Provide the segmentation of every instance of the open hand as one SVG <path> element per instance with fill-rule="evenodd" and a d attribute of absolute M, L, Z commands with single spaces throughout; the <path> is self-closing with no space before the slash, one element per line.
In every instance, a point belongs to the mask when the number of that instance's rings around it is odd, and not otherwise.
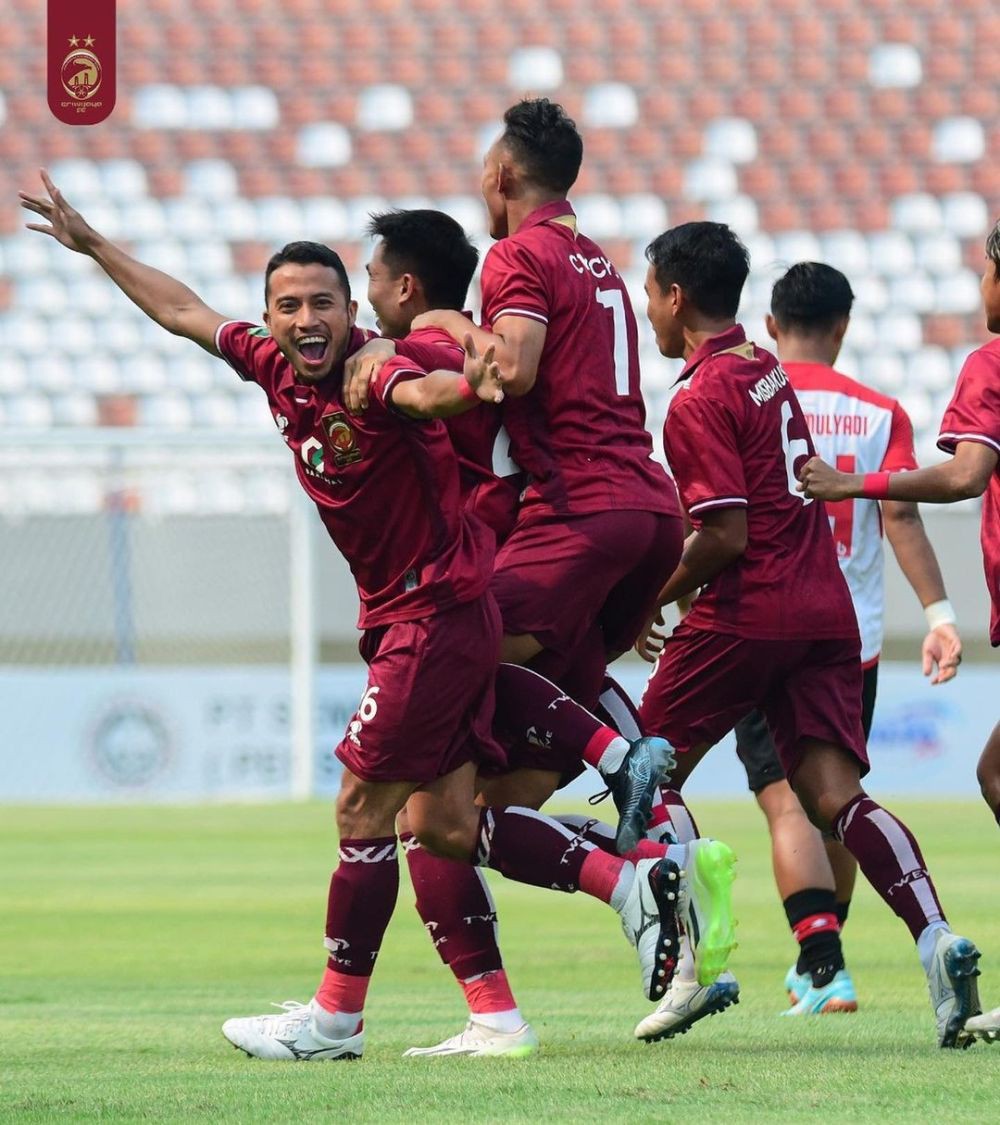
<path fill-rule="evenodd" d="M 19 199 L 23 208 L 47 220 L 47 224 L 37 223 L 26 224 L 27 229 L 49 235 L 71 250 L 89 255 L 100 237 L 78 212 L 68 204 L 44 169 L 39 172 L 48 196 L 35 196 L 19 191 Z"/>
<path fill-rule="evenodd" d="M 494 360 L 495 346 L 491 343 L 480 357 L 471 335 L 466 334 L 464 338 L 465 358 L 463 368 L 466 380 L 482 401 L 493 404 L 502 403 L 504 396 L 501 373 L 498 365 Z"/>

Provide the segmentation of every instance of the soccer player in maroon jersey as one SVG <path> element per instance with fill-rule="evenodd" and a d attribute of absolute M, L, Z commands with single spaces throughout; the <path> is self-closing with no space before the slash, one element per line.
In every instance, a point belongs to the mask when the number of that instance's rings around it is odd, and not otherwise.
<path fill-rule="evenodd" d="M 485 156 L 481 186 L 495 243 L 485 258 L 482 274 L 482 331 L 472 333 L 479 351 L 492 344 L 507 394 L 503 414 L 514 459 L 528 475 L 514 529 L 497 553 L 493 586 L 504 622 L 503 662 L 547 675 L 586 709 L 597 706 L 608 662 L 630 648 L 661 584 L 678 559 L 682 532 L 675 488 L 653 458 L 640 388 L 636 323 L 625 284 L 604 251 L 580 230 L 567 196 L 580 170 L 584 142 L 561 107 L 543 98 L 523 101 L 506 110 L 503 130 Z M 535 717 L 526 720 L 537 745 L 521 742 L 509 772 L 488 789 L 489 800 L 515 799 L 538 808 L 564 779 L 579 772 L 579 745 L 588 743 L 584 758 L 606 775 L 623 761 L 629 744 L 583 733 L 594 721 L 565 705 L 566 716 L 550 714 L 545 700 L 535 698 L 530 675 L 512 676 L 510 694 Z M 469 331 L 467 322 L 453 314 L 435 313 L 425 320 L 448 329 L 457 340 Z M 618 839 L 626 851 L 645 831 L 648 802 L 635 809 L 630 833 Z M 498 678 L 498 710 L 505 706 L 507 691 L 504 677 Z M 621 810 L 621 787 L 613 776 L 608 782 Z M 660 759 L 644 769 L 653 777 Z"/>
<path fill-rule="evenodd" d="M 453 337 L 433 325 L 413 330 L 414 317 L 430 309 L 462 309 L 477 255 L 459 224 L 438 211 L 408 210 L 374 214 L 367 230 L 377 238 L 368 267 L 368 296 L 380 328 L 390 339 L 371 342 L 347 362 L 359 366 L 345 382 L 345 395 L 356 411 L 366 410 L 373 374 L 386 379 L 385 354 L 391 352 L 388 371 L 417 378 L 428 368 L 461 370 L 466 353 Z M 537 1046 L 537 1038 L 520 1013 L 503 968 L 496 932 L 496 909 L 484 880 L 475 868 L 463 868 L 431 854 L 414 839 L 403 814 L 399 821 L 400 835 L 414 887 L 417 908 L 438 952 L 461 985 L 470 1008 L 468 1024 L 461 1032 L 431 1047 L 408 1049 L 409 1056 L 523 1054 Z M 465 506 L 485 520 L 503 544 L 513 525 L 524 477 L 506 453 L 510 442 L 497 411 L 485 409 L 447 417 L 446 426 L 459 458 L 460 478 Z M 497 681 L 506 697 L 508 714 L 498 710 L 494 726 L 517 738 L 521 695 L 517 681 L 526 679 L 536 709 L 548 698 L 545 722 L 558 722 L 568 709 L 582 728 L 580 747 L 593 740 L 598 722 L 535 673 L 502 663 Z M 559 821 L 605 849 L 615 850 L 615 834 L 592 818 L 558 817 Z M 642 854 L 656 854 L 644 840 Z M 603 730 L 605 742 L 617 732 Z"/>
<path fill-rule="evenodd" d="M 637 950 L 647 996 L 666 985 L 679 914 L 689 893 L 676 862 L 666 856 L 631 862 L 608 853 L 532 809 L 477 807 L 474 803 L 476 766 L 503 758 L 492 736 L 493 682 L 501 635 L 499 614 L 488 590 L 492 538 L 485 526 L 461 507 L 456 457 L 440 417 L 500 398 L 496 368 L 472 362 L 464 376 L 442 371 L 414 379 L 390 369 L 374 388 L 374 407 L 361 418 L 347 415 L 342 397 L 343 359 L 363 344 L 345 268 L 336 253 L 317 243 L 291 243 L 271 258 L 265 272 L 265 326 L 230 321 L 211 309 L 181 282 L 132 258 L 91 229 L 43 172 L 47 197 L 21 193 L 22 206 L 47 221 L 28 226 L 95 260 L 116 285 L 156 323 L 225 359 L 242 378 L 258 383 L 293 458 L 298 478 L 356 577 L 361 603 L 362 652 L 369 666 L 368 687 L 336 753 L 346 767 L 337 804 L 340 861 L 330 880 L 325 944 L 329 957 L 323 980 L 310 1005 L 287 1003 L 282 1014 L 226 1021 L 223 1034 L 247 1053 L 261 1058 L 312 1060 L 357 1058 L 363 1051 L 363 1001 L 399 886 L 395 816 L 405 804 L 411 828 L 424 847 L 463 863 L 494 867 L 513 879 L 564 891 L 582 890 L 613 905 Z"/>
<path fill-rule="evenodd" d="M 777 345 L 777 355 L 802 407 L 815 447 L 830 461 L 862 472 L 916 470 L 912 425 L 901 404 L 834 369 L 849 324 L 854 295 L 845 274 L 824 263 L 802 262 L 792 266 L 774 285 L 766 329 Z M 827 896 L 833 867 L 836 915 L 844 927 L 858 869 L 853 856 L 832 836 L 826 837 L 825 848 L 786 780 L 764 717 L 757 710 L 735 726 L 737 753 L 746 767 L 749 784 L 767 818 L 771 836 L 774 873 L 790 925 L 800 940 L 799 958 L 784 980 L 793 1006 L 788 1014 L 803 1015 L 856 1010 L 858 1001 L 835 934 L 801 931 L 799 919 L 830 908 Z M 867 741 L 873 717 L 882 640 L 884 533 L 902 570 L 925 609 L 929 630 L 922 643 L 923 670 L 935 685 L 954 678 L 961 657 L 961 643 L 938 563 L 915 503 L 849 500 L 827 507 L 840 566 L 847 581 L 861 633 L 863 680 L 862 726 Z"/>
<path fill-rule="evenodd" d="M 839 472 L 817 458 L 809 460 L 801 472 L 801 488 L 805 496 L 837 501 L 851 497 L 915 502 L 946 503 L 984 495 L 981 523 L 981 540 L 986 580 L 991 599 L 990 641 L 1000 647 L 1000 340 L 993 340 L 973 352 L 964 363 L 954 394 L 942 420 L 937 446 L 954 456 L 947 462 L 908 473 L 882 472 L 862 475 Z M 986 238 L 986 262 L 980 288 L 988 331 L 1000 335 L 1000 222 Z M 996 725 L 988 740 L 976 771 L 983 796 L 1000 824 L 1000 724 Z M 969 1021 L 966 1027 L 988 1038 L 1000 1037 L 1000 1008 Z"/>
<path fill-rule="evenodd" d="M 897 818 L 866 795 L 859 780 L 869 770 L 861 722 L 860 644 L 856 616 L 838 564 L 825 508 L 798 491 L 798 472 L 814 452 L 805 418 L 786 376 L 774 356 L 749 341 L 734 318 L 750 264 L 744 247 L 726 225 L 697 221 L 660 234 L 647 248 L 647 312 L 662 355 L 686 360 L 664 426 L 664 447 L 694 529 L 678 566 L 659 594 L 661 606 L 701 590 L 689 612 L 663 645 L 640 708 L 646 730 L 662 734 L 679 750 L 674 780 L 680 785 L 713 744 L 755 706 L 764 711 L 788 780 L 816 826 L 833 831 L 855 857 L 868 880 L 911 931 L 926 971 L 941 1047 L 956 1047 L 968 1039 L 962 1025 L 979 1011 L 976 981 L 979 952 L 971 941 L 950 932 L 915 838 Z M 832 909 L 800 919 L 802 930 L 836 932 L 839 923 Z M 655 655 L 651 621 L 637 648 L 649 660 Z M 656 1014 L 646 1028 L 656 1036 Z"/>

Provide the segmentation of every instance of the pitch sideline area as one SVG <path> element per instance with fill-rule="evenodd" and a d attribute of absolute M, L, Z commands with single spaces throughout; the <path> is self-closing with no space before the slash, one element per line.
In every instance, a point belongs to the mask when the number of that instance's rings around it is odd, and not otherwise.
<path fill-rule="evenodd" d="M 836 1121 L 987 1119 L 995 1114 L 1000 1048 L 979 1044 L 965 1052 L 938 1052 L 923 974 L 905 929 L 866 886 L 860 889 L 845 932 L 845 949 L 862 1004 L 858 1015 L 782 1020 L 782 977 L 795 953 L 770 876 L 764 821 L 748 801 L 694 805 L 703 831 L 731 842 L 740 858 L 736 897 L 740 944 L 731 964 L 743 988 L 740 1006 L 699 1025 L 683 1038 L 646 1047 L 632 1038 L 632 1027 L 646 1011 L 634 959 L 611 912 L 594 902 L 509 884 L 492 874 L 508 970 L 522 1009 L 542 1038 L 542 1055 L 532 1060 L 402 1060 L 402 1050 L 455 1033 L 464 1019 L 460 994 L 434 953 L 414 911 L 404 868 L 398 905 L 368 1000 L 366 1057 L 358 1064 L 269 1064 L 247 1059 L 224 1042 L 218 1028 L 227 1016 L 265 1012 L 270 1002 L 309 998 L 323 965 L 322 936 L 326 889 L 335 854 L 331 810 L 327 804 L 103 809 L 0 808 L 0 1120 L 305 1121 L 495 1121 L 702 1120 L 757 1121 L 815 1117 Z M 1000 1002 L 1000 838 L 986 807 L 970 798 L 966 803 L 893 805 L 921 839 L 954 928 L 976 940 L 983 953 L 982 999 L 990 1007 Z"/>

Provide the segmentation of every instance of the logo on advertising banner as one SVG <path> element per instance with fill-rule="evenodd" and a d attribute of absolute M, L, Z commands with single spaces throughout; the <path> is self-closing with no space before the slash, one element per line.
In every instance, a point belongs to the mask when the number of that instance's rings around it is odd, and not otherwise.
<path fill-rule="evenodd" d="M 47 92 L 49 108 L 58 121 L 71 125 L 92 125 L 105 120 L 114 109 L 116 97 L 116 23 L 115 0 L 91 0 L 85 7 L 70 0 L 48 0 L 47 47 Z"/>
<path fill-rule="evenodd" d="M 132 789 L 143 787 L 158 779 L 166 772 L 173 756 L 173 741 L 164 716 L 152 706 L 141 702 L 123 700 L 110 703 L 101 711 L 91 729 L 89 737 L 89 757 L 99 776 L 114 787 Z"/>

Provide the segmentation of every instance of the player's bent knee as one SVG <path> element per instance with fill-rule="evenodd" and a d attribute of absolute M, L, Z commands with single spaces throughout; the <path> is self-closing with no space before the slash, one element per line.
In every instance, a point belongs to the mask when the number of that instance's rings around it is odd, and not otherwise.
<path fill-rule="evenodd" d="M 450 823 L 432 822 L 411 818 L 411 828 L 421 846 L 431 853 L 440 857 L 462 861 L 469 861 L 475 849 L 476 839 L 475 827 L 460 820 Z"/>

